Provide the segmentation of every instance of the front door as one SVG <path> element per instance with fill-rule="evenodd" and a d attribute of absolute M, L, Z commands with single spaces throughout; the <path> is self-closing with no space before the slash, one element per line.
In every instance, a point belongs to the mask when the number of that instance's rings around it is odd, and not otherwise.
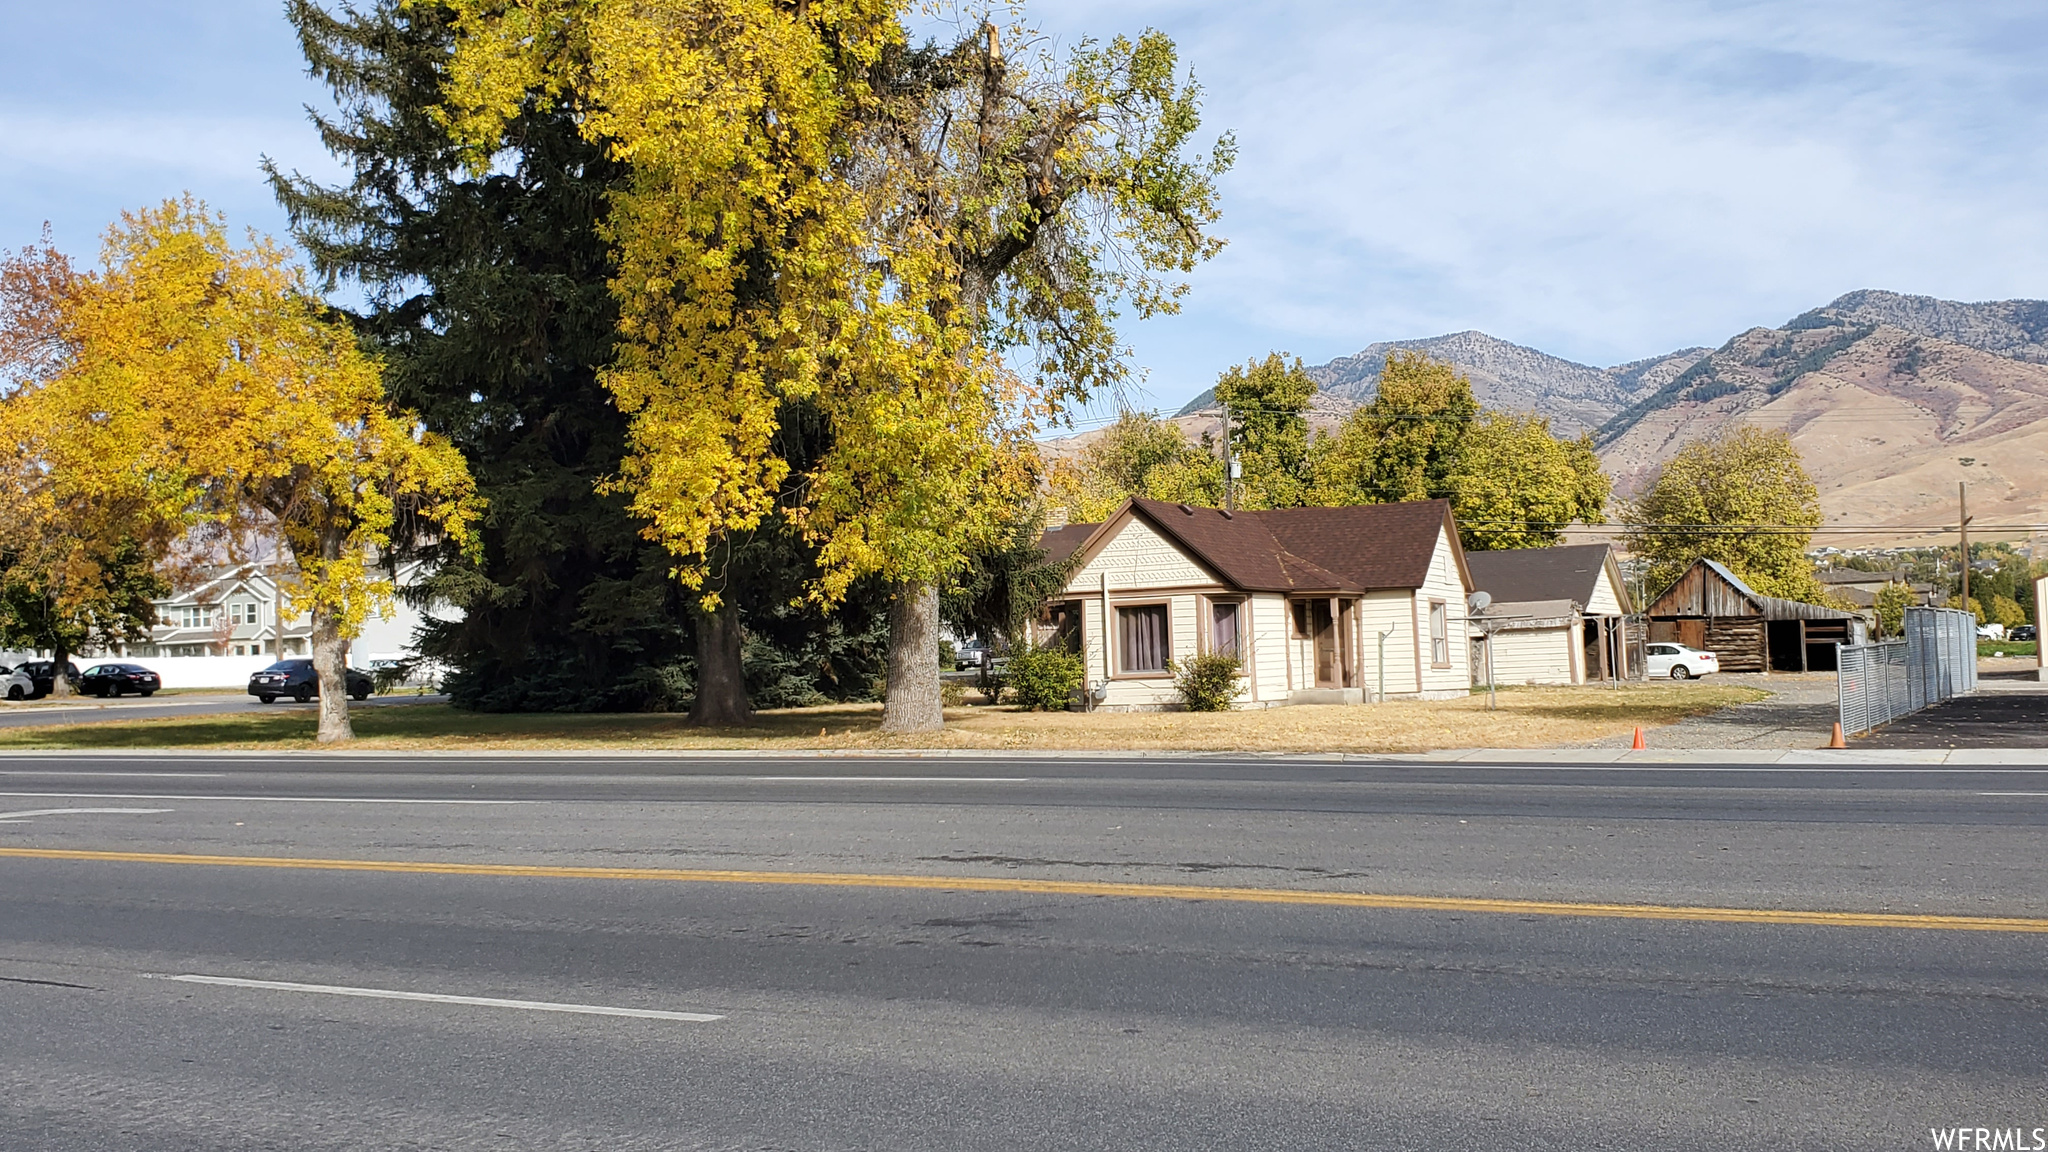
<path fill-rule="evenodd" d="M 1321 688 L 1341 687 L 1338 634 L 1332 617 L 1330 601 L 1320 598 L 1309 603 L 1309 629 L 1315 651 L 1316 687 Z"/>

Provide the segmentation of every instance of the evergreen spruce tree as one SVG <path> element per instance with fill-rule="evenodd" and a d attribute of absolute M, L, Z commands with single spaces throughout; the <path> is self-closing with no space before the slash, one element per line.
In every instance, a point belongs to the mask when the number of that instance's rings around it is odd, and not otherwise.
<path fill-rule="evenodd" d="M 423 648 L 453 666 L 449 687 L 461 705 L 489 710 L 600 709 L 657 706 L 676 678 L 661 671 L 684 654 L 686 638 L 666 555 L 642 539 L 619 498 L 595 494 L 592 483 L 614 470 L 623 451 L 624 421 L 594 377 L 609 355 L 617 315 L 606 288 L 610 259 L 596 228 L 622 169 L 581 138 L 566 113 L 530 114 L 508 128 L 503 162 L 482 178 L 469 178 L 434 115 L 453 35 L 437 6 L 389 0 L 333 14 L 310 0 L 295 0 L 287 7 L 312 73 L 333 90 L 339 114 L 314 118 L 324 144 L 354 175 L 336 188 L 270 169 L 273 187 L 328 286 L 355 282 L 365 295 L 357 326 L 386 361 L 393 401 L 418 411 L 462 450 L 489 505 L 480 564 L 448 550 L 427 590 L 462 607 L 463 620 L 431 629 Z"/>
<path fill-rule="evenodd" d="M 448 11 L 432 2 L 393 0 L 331 11 L 313 0 L 292 0 L 287 7 L 312 73 L 334 92 L 338 113 L 313 117 L 326 147 L 353 172 L 334 188 L 270 167 L 272 185 L 328 287 L 361 286 L 358 328 L 387 363 L 387 386 L 396 404 L 417 410 L 464 453 L 488 507 L 480 563 L 447 549 L 424 592 L 462 607 L 462 620 L 431 626 L 422 648 L 455 669 L 448 685 L 458 705 L 495 711 L 665 709 L 697 702 L 692 614 L 666 549 L 646 539 L 624 496 L 597 490 L 625 456 L 628 423 L 597 376 L 613 356 L 619 313 L 608 283 L 615 267 L 599 228 L 628 171 L 580 133 L 570 111 L 528 109 L 505 126 L 498 162 L 478 177 L 436 115 L 455 39 Z M 725 684 L 739 676 L 770 705 L 870 697 L 880 664 L 879 591 L 851 595 L 834 618 L 796 601 L 810 558 L 777 518 L 719 557 L 714 576 L 740 611 L 711 642 Z"/>

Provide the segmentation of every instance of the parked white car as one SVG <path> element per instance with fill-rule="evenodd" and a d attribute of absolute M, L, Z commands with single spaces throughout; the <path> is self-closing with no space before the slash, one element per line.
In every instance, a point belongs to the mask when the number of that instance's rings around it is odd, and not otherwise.
<path fill-rule="evenodd" d="M 1676 681 L 1718 672 L 1718 660 L 1714 653 L 1692 649 L 1680 643 L 1651 643 L 1647 648 L 1647 673 L 1649 677 L 1668 677 Z"/>
<path fill-rule="evenodd" d="M 0 689 L 8 700 L 18 701 L 33 697 L 36 693 L 34 681 L 26 672 L 10 668 L 0 663 Z"/>

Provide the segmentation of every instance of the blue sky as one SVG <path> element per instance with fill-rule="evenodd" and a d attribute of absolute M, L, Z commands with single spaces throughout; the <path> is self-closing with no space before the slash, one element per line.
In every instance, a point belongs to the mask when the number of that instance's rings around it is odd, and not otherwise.
<path fill-rule="evenodd" d="M 1173 35 L 1208 90 L 1208 122 L 1237 132 L 1241 160 L 1224 187 L 1226 253 L 1199 273 L 1185 314 L 1127 328 L 1137 363 L 1149 373 L 1138 403 L 1174 407 L 1228 364 L 1280 348 L 1317 363 L 1373 342 L 1474 328 L 1584 362 L 1605 365 L 1722 339 L 1752 324 L 1774 324 L 1853 288 L 1874 287 L 1970 300 L 2048 295 L 2048 8 L 2038 4 L 1845 2 L 1433 3 L 1041 0 L 1029 14 L 1060 41 L 1156 26 Z M 0 2 L 9 34 L 0 45 L 0 247 L 29 242 L 47 218 L 64 248 L 86 255 L 115 213 L 190 189 L 243 224 L 283 231 L 257 166 L 263 154 L 311 174 L 333 173 L 301 111 L 324 96 L 307 78 L 277 0 Z"/>

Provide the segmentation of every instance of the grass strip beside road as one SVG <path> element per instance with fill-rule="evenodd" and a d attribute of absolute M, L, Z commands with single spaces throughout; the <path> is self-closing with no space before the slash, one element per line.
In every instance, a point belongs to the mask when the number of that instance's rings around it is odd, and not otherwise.
<path fill-rule="evenodd" d="M 460 711 L 444 704 L 396 705 L 353 711 L 354 748 L 397 751 L 646 749 L 799 751 L 933 748 L 1078 751 L 1106 749 L 1245 752 L 1414 752 L 1463 747 L 1526 748 L 1579 744 L 1653 728 L 1764 697 L 1767 693 L 1742 685 L 1646 683 L 1621 687 L 1503 688 L 1498 711 L 1488 711 L 1484 695 L 1437 702 L 1399 701 L 1369 706 L 1296 707 L 1212 713 L 1033 713 L 987 705 L 949 708 L 944 732 L 912 737 L 881 736 L 879 704 L 855 704 L 763 711 L 750 728 L 693 728 L 681 714 L 500 714 Z M 316 718 L 307 711 L 26 726 L 0 730 L 0 749 L 313 749 Z"/>
<path fill-rule="evenodd" d="M 1999 917 L 1418 896 L 1303 889 L 1262 888 L 993 877 L 562 866 L 244 856 L 0 847 L 0 858 L 112 863 L 527 878 L 958 891 L 1299 905 L 1361 909 L 1835 927 L 2006 932 L 2048 934 L 2048 919 Z"/>

